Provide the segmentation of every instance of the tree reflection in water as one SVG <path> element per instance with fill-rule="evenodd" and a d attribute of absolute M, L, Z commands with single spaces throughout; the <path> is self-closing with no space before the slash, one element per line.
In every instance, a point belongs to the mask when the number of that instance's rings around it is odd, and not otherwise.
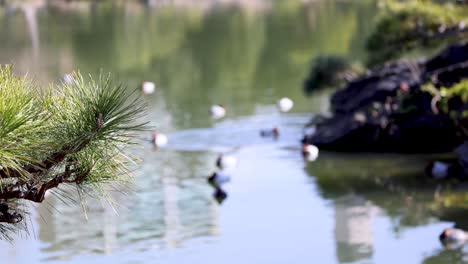
<path fill-rule="evenodd" d="M 385 214 L 392 219 L 394 233 L 398 234 L 409 228 L 428 224 L 437 221 L 447 221 L 455 223 L 455 227 L 467 230 L 468 221 L 466 217 L 468 196 L 464 190 L 463 184 L 456 181 L 449 181 L 437 182 L 429 179 L 421 172 L 430 156 L 411 156 L 364 154 L 334 154 L 324 152 L 319 162 L 307 164 L 306 170 L 308 174 L 315 178 L 323 196 L 333 200 L 335 208 L 335 234 L 337 245 L 337 257 L 340 262 L 351 262 L 373 258 L 372 220 L 377 214 Z M 461 248 L 436 251 L 433 256 L 427 258 L 424 263 L 464 263 L 468 261 L 467 246 Z M 439 239 L 434 235 L 434 240 Z"/>

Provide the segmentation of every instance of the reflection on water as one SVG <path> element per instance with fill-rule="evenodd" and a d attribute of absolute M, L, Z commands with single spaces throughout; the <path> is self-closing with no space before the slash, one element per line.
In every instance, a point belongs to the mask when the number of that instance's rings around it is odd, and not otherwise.
<path fill-rule="evenodd" d="M 386 155 L 321 153 L 317 162 L 305 164 L 300 153 L 300 139 L 311 112 L 327 111 L 329 90 L 305 99 L 301 87 L 312 57 L 324 53 L 342 54 L 352 59 L 363 58 L 363 41 L 372 28 L 372 20 L 376 13 L 376 1 L 225 1 L 227 5 L 216 5 L 201 1 L 62 1 L 12 1 L 10 5 L 0 6 L 0 63 L 14 63 L 17 73 L 27 73 L 43 83 L 60 80 L 65 74 L 77 69 L 86 72 L 110 71 L 134 90 L 144 80 L 156 82 L 156 93 L 143 96 L 150 108 L 147 119 L 159 131 L 169 135 L 169 145 L 155 152 L 147 141 L 134 151 L 144 159 L 133 184 L 115 189 L 109 195 L 110 202 L 87 198 L 84 205 L 54 195 L 31 212 L 33 238 L 19 238 L 11 245 L 1 243 L 0 258 L 12 264 L 35 263 L 253 263 L 300 263 L 309 262 L 332 263 L 454 263 L 466 261 L 465 248 L 449 251 L 443 250 L 436 237 L 442 229 L 453 224 L 466 229 L 466 204 L 468 197 L 464 192 L 452 192 L 445 186 L 438 189 L 420 173 L 427 157 Z M 212 188 L 206 181 L 215 168 L 217 154 L 233 151 L 240 160 L 233 172 L 231 181 L 222 187 L 223 192 Z M 274 103 L 284 95 L 294 100 L 293 114 L 280 114 Z M 214 121 L 207 113 L 211 104 L 227 105 L 227 117 L 221 121 Z M 259 130 L 280 127 L 279 139 L 260 138 Z"/>
<path fill-rule="evenodd" d="M 464 256 L 465 247 L 452 250 L 444 250 L 438 240 L 438 236 L 443 228 L 454 226 L 465 229 L 468 225 L 465 187 L 457 183 L 452 185 L 448 182 L 437 184 L 422 174 L 421 169 L 430 157 L 420 156 L 413 156 L 354 154 L 341 154 L 325 153 L 321 158 L 320 162 L 309 164 L 305 169 L 315 176 L 323 196 L 334 199 L 336 225 L 335 232 L 337 256 L 340 262 L 345 263 L 363 260 L 373 260 L 377 263 L 383 263 L 387 262 L 374 254 L 379 246 L 379 239 L 375 239 L 375 232 L 382 233 L 382 227 L 379 218 L 385 217 L 391 237 L 385 237 L 380 247 L 385 249 L 392 246 L 392 240 L 398 241 L 401 245 L 403 262 L 409 260 L 404 258 L 410 256 L 420 248 L 424 254 L 429 256 L 424 259 L 416 258 L 414 263 L 464 263 L 468 260 Z M 425 231 L 412 238 L 408 238 L 408 234 L 418 229 Z M 405 240 L 413 240 L 405 247 Z M 387 251 L 384 255 L 391 254 Z"/>
<path fill-rule="evenodd" d="M 373 206 L 364 198 L 352 195 L 341 197 L 335 200 L 335 234 L 337 257 L 340 263 L 348 263 L 371 258 L 373 254 L 373 242 L 372 219 L 376 212 L 377 208 Z"/>
<path fill-rule="evenodd" d="M 426 258 L 423 263 L 427 264 L 440 263 L 467 263 L 468 261 L 468 249 L 466 246 L 461 248 L 453 250 L 447 251 L 449 250 L 441 250 L 439 251 L 433 256 Z"/>
<path fill-rule="evenodd" d="M 94 73 L 102 69 L 114 73 L 134 87 L 142 80 L 157 80 L 158 86 L 165 91 L 165 100 L 172 113 L 180 117 L 176 119 L 177 125 L 185 128 L 202 127 L 209 124 L 195 117 L 206 113 L 206 106 L 213 103 L 236 104 L 235 108 L 229 110 L 237 115 L 252 114 L 252 102 L 266 103 L 285 95 L 285 91 L 294 99 L 299 109 L 310 110 L 300 88 L 308 69 L 308 64 L 311 57 L 322 52 L 328 52 L 362 57 L 363 36 L 371 30 L 367 18 L 373 15 L 375 8 L 373 3 L 321 1 L 298 5 L 297 1 L 279 1 L 272 8 L 259 12 L 249 12 L 251 6 L 222 8 L 218 7 L 207 13 L 202 9 L 189 7 L 180 9 L 171 5 L 148 9 L 132 1 L 93 5 L 93 1 L 61 6 L 53 5 L 48 8 L 39 1 L 32 8 L 35 15 L 30 19 L 23 7 L 0 9 L 0 63 L 13 62 L 20 73 L 28 72 L 44 82 L 56 81 L 59 77 L 76 69 Z M 321 106 L 313 103 L 314 110 L 319 110 Z M 31 56 L 37 53 L 39 57 Z"/>
<path fill-rule="evenodd" d="M 210 196 L 210 187 L 206 185 L 206 178 L 187 174 L 184 164 L 197 163 L 203 162 L 205 156 L 201 153 L 186 153 L 182 155 L 176 153 L 168 154 L 147 152 L 148 159 L 153 159 L 156 155 L 162 156 L 151 163 L 145 163 L 135 185 L 129 188 L 134 190 L 127 193 L 115 192 L 110 192 L 112 204 L 88 198 L 85 203 L 88 220 L 86 220 L 80 205 L 68 205 L 52 197 L 43 205 L 39 206 L 39 237 L 47 246 L 42 250 L 49 253 L 48 259 L 60 259 L 82 254 L 109 254 L 129 246 L 136 247 L 140 250 L 149 250 L 148 246 L 160 248 L 176 248 L 183 245 L 183 241 L 196 237 L 212 236 L 218 233 L 217 213 Z M 162 177 L 151 173 L 163 164 L 167 164 L 168 170 L 161 172 Z M 180 163 L 170 165 L 169 159 L 178 159 Z"/>
<path fill-rule="evenodd" d="M 227 199 L 228 195 L 226 191 L 221 188 L 221 186 L 215 186 L 214 188 L 215 190 L 213 194 L 213 198 L 219 203 L 217 204 L 221 204 Z"/>

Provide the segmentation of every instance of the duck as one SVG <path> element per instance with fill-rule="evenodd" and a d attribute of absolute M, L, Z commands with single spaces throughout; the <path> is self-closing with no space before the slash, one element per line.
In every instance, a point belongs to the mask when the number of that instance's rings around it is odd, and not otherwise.
<path fill-rule="evenodd" d="M 425 172 L 426 170 L 426 174 L 432 178 L 436 179 L 440 179 L 447 178 L 450 165 L 449 163 L 438 161 L 431 161 L 426 167 Z"/>
<path fill-rule="evenodd" d="M 292 108 L 294 104 L 292 100 L 290 98 L 284 97 L 279 100 L 278 99 L 277 105 L 278 109 L 282 112 L 289 112 Z"/>
<path fill-rule="evenodd" d="M 220 186 L 224 184 L 229 182 L 231 178 L 230 176 L 224 173 L 218 172 L 214 172 L 207 180 L 210 184 L 216 187 L 216 186 Z"/>
<path fill-rule="evenodd" d="M 62 81 L 66 84 L 69 84 L 73 82 L 74 80 L 73 74 L 69 73 L 68 73 L 64 75 L 62 79 L 64 80 Z"/>
<path fill-rule="evenodd" d="M 445 179 L 453 177 L 459 178 L 461 180 L 465 179 L 465 175 L 462 167 L 459 162 L 454 162 L 448 163 L 450 162 L 436 161 L 433 161 L 429 162 L 425 169 L 425 173 L 430 177 L 437 180 Z"/>
<path fill-rule="evenodd" d="M 439 235 L 439 239 L 444 245 L 449 246 L 454 246 L 461 245 L 467 242 L 468 242 L 468 233 L 465 231 L 460 229 L 452 228 L 445 228 L 441 234 Z"/>
<path fill-rule="evenodd" d="M 274 129 L 265 130 L 261 130 L 260 132 L 260 136 L 263 137 L 270 137 L 277 138 L 279 135 L 279 129 L 276 127 L 272 128 Z"/>
<path fill-rule="evenodd" d="M 302 149 L 302 156 L 308 161 L 315 161 L 318 157 L 319 153 L 319 149 L 315 145 L 309 144 L 303 144 Z"/>
<path fill-rule="evenodd" d="M 144 94 L 153 94 L 155 91 L 156 86 L 154 82 L 144 81 L 143 83 L 142 81 L 141 89 Z"/>
<path fill-rule="evenodd" d="M 219 154 L 219 155 L 216 161 L 216 165 L 219 169 L 223 170 L 230 169 L 236 167 L 237 163 L 237 159 L 235 156 L 231 155 Z"/>
<path fill-rule="evenodd" d="M 151 142 L 157 147 L 161 147 L 167 145 L 168 141 L 168 137 L 165 134 L 154 131 L 151 136 Z"/>
<path fill-rule="evenodd" d="M 211 117 L 215 119 L 219 119 L 223 118 L 226 114 L 226 110 L 224 106 L 219 104 L 217 104 L 212 106 L 211 105 L 210 111 Z"/>

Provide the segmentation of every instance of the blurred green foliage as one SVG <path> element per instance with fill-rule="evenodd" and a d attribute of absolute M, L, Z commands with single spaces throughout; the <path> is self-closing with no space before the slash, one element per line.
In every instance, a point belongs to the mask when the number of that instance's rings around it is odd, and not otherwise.
<path fill-rule="evenodd" d="M 312 60 L 310 72 L 304 84 L 304 89 L 307 94 L 309 94 L 319 89 L 330 87 L 336 87 L 355 78 L 360 74 L 364 72 L 364 68 L 360 65 L 355 63 L 351 63 L 347 58 L 335 55 L 319 55 Z"/>
<path fill-rule="evenodd" d="M 417 57 L 422 53 L 435 49 L 445 43 L 459 39 L 466 39 L 468 35 L 465 33 L 468 25 L 468 8 L 464 5 L 455 5 L 454 1 L 452 2 L 435 3 L 430 1 L 403 1 L 391 0 L 380 3 L 381 9 L 375 30 L 369 38 L 367 42 L 367 49 L 370 53 L 369 58 L 369 64 L 375 64 L 404 55 L 409 56 L 416 51 Z M 426 51 L 421 51 L 421 49 L 426 49 Z"/>

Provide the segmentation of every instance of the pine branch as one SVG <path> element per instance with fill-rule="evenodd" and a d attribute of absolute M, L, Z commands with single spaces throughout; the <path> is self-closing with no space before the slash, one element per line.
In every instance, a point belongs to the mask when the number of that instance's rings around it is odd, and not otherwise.
<path fill-rule="evenodd" d="M 133 132 L 146 130 L 146 124 L 137 121 L 146 114 L 146 106 L 135 91 L 129 91 L 121 85 L 113 85 L 109 75 L 101 75 L 98 81 L 85 81 L 81 75 L 75 74 L 72 82 L 47 93 L 40 93 L 23 79 L 13 76 L 10 67 L 0 67 L 0 151 L 0 236 L 7 237 L 11 229 L 5 227 L 2 223 L 13 224 L 17 227 L 22 226 L 23 215 L 27 213 L 21 210 L 21 201 L 27 200 L 38 203 L 43 202 L 47 191 L 63 184 L 74 184 L 80 188 L 88 186 L 91 190 L 102 191 L 101 184 L 123 180 L 129 175 L 129 156 L 123 152 L 125 147 L 133 144 Z"/>
<path fill-rule="evenodd" d="M 6 188 L 6 191 L 0 193 L 0 199 L 6 200 L 11 199 L 23 199 L 28 200 L 39 203 L 44 200 L 45 192 L 50 189 L 58 187 L 62 183 L 73 183 L 87 173 L 76 174 L 80 170 L 68 170 L 61 174 L 56 176 L 52 179 L 44 183 L 40 184 L 35 184 L 31 182 L 26 183 L 18 185 L 12 186 L 12 188 Z M 71 177 L 75 175 L 75 178 Z"/>
<path fill-rule="evenodd" d="M 1 215 L 0 216 L 0 222 L 8 223 L 12 224 L 16 224 L 20 223 L 23 219 L 23 216 L 17 212 L 9 213 L 8 212 Z"/>
<path fill-rule="evenodd" d="M 0 178 L 18 178 L 22 177 L 22 172 L 26 172 L 30 174 L 35 174 L 44 172 L 49 170 L 53 167 L 60 163 L 64 160 L 66 156 L 80 151 L 88 145 L 91 141 L 93 137 L 88 137 L 80 143 L 73 147 L 67 146 L 64 147 L 59 151 L 53 153 L 48 157 L 44 159 L 40 164 L 29 165 L 25 167 L 20 171 L 7 168 L 0 170 Z"/>

